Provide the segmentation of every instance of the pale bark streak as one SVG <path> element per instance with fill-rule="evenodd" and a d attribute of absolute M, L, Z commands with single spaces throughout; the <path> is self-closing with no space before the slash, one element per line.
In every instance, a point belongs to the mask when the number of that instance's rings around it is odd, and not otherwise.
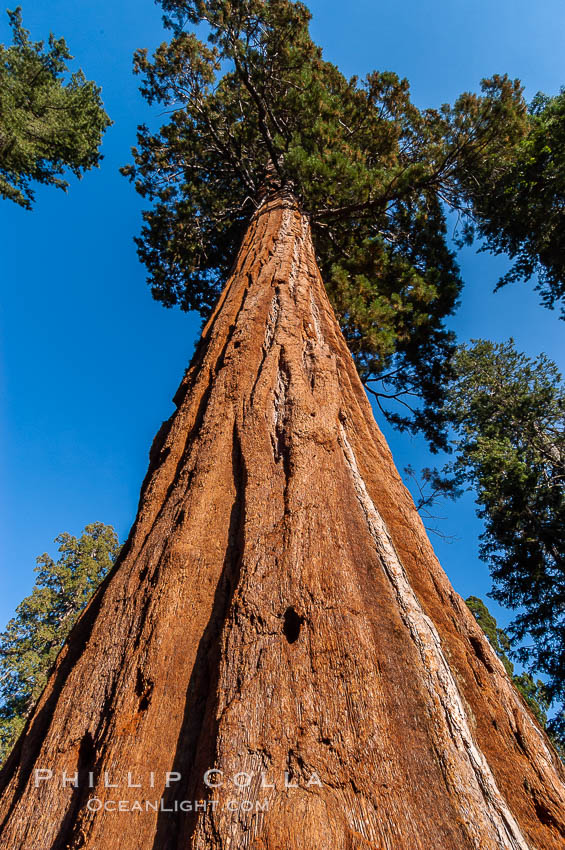
<path fill-rule="evenodd" d="M 411 586 L 383 521 L 368 493 L 365 483 L 359 471 L 354 453 L 342 424 L 340 425 L 340 440 L 351 475 L 357 496 L 384 570 L 394 589 L 403 618 L 419 651 L 426 674 L 426 682 L 432 701 L 440 700 L 444 714 L 444 733 L 442 744 L 452 750 L 454 770 L 449 770 L 447 780 L 455 786 L 457 800 L 477 850 L 484 847 L 485 834 L 480 825 L 486 815 L 490 820 L 490 834 L 493 847 L 499 846 L 513 850 L 530 850 L 515 820 L 498 788 L 486 759 L 473 740 L 463 703 L 454 678 L 442 649 L 440 638 L 431 620 L 425 614 Z"/>

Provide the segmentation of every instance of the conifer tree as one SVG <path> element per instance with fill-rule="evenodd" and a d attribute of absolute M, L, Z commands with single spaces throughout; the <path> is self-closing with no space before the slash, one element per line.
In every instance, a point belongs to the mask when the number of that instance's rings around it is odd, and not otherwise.
<path fill-rule="evenodd" d="M 73 58 L 64 40 L 49 36 L 48 44 L 30 41 L 29 32 L 23 27 L 21 11 L 19 6 L 15 11 L 8 11 L 13 37 L 12 45 L 0 45 L 0 196 L 28 209 L 32 208 L 35 184 L 52 185 L 65 190 L 69 185 L 63 174 L 68 170 L 78 177 L 101 161 L 99 149 L 103 134 L 111 122 L 104 110 L 99 88 L 79 70 L 68 77 L 67 62 Z"/>
<path fill-rule="evenodd" d="M 334 315 L 316 263 L 308 222 L 290 191 L 266 199 L 253 216 L 233 270 L 175 399 L 177 409 L 156 436 L 134 526 L 115 566 L 73 628 L 29 720 L 0 773 L 0 850 L 67 847 L 88 850 L 219 850 L 256 845 L 279 850 L 366 850 L 370 847 L 460 850 L 561 850 L 565 833 L 565 775 L 561 762 L 471 614 L 439 566 L 414 506 L 398 475 Z M 60 781 L 76 774 L 76 786 Z"/>
<path fill-rule="evenodd" d="M 172 37 L 150 59 L 145 51 L 137 52 L 134 70 L 143 76 L 142 91 L 150 104 L 158 103 L 171 111 L 170 121 L 156 134 L 141 126 L 133 165 L 123 169 L 151 204 L 137 248 L 147 267 L 154 296 L 165 305 L 197 310 L 207 317 L 231 264 L 250 213 L 268 192 L 289 188 L 308 216 L 323 280 L 362 379 L 385 417 L 399 428 L 423 431 L 432 449 L 451 448 L 447 432 L 457 431 L 455 482 L 426 469 L 436 490 L 454 496 L 464 483 L 475 486 L 486 529 L 481 553 L 493 567 L 497 598 L 506 605 L 526 607 L 511 631 L 517 640 L 530 635 L 522 659 L 550 677 L 550 699 L 562 700 L 562 646 L 563 472 L 557 453 L 563 438 L 563 405 L 554 367 L 545 357 L 527 367 L 512 345 L 500 349 L 488 343 L 458 351 L 448 325 L 463 285 L 446 230 L 446 215 L 453 210 L 463 215 L 463 241 L 479 236 L 490 251 L 506 251 L 517 263 L 502 283 L 539 273 L 541 294 L 548 307 L 559 302 L 565 277 L 561 246 L 565 211 L 562 175 L 563 94 L 553 99 L 539 95 L 528 108 L 519 83 L 499 75 L 483 81 L 481 94 L 463 93 L 452 106 L 420 111 L 411 101 L 408 82 L 387 71 L 370 73 L 365 80 L 346 79 L 310 39 L 307 6 L 287 0 L 208 0 L 162 0 Z M 487 404 L 481 408 L 481 368 L 491 372 Z M 189 30 L 197 25 L 209 33 L 206 43 Z M 534 372 L 537 376 L 528 401 L 519 408 Z M 514 420 L 509 434 L 497 409 Z M 543 604 L 546 583 L 553 604 Z M 548 400 L 547 419 L 540 418 L 544 400 Z"/>
<path fill-rule="evenodd" d="M 454 471 L 459 484 L 471 484 L 477 495 L 478 512 L 485 524 L 480 553 L 490 567 L 494 582 L 493 597 L 506 606 L 519 611 L 508 630 L 512 639 L 523 644 L 516 654 L 521 661 L 548 677 L 547 695 L 564 709 L 565 695 L 565 390 L 557 365 L 544 355 L 532 359 L 517 351 L 513 340 L 500 344 L 480 340 L 459 349 L 455 364 L 458 377 L 449 392 L 448 415 L 456 430 Z"/>
<path fill-rule="evenodd" d="M 32 593 L 21 602 L 14 617 L 0 636 L 0 764 L 4 761 L 35 703 L 43 690 L 59 651 L 81 612 L 115 561 L 119 551 L 119 545 L 114 529 L 101 523 L 93 523 L 86 526 L 80 538 L 64 533 L 55 538 L 60 556 L 56 562 L 46 552 L 37 558 L 37 581 Z"/>
<path fill-rule="evenodd" d="M 0 773 L 0 850 L 28 850 L 26 843 L 91 850 L 221 850 L 254 845 L 272 850 L 366 850 L 370 847 L 460 850 L 560 850 L 565 836 L 565 773 L 546 736 L 519 695 L 475 620 L 439 566 L 409 494 L 399 478 L 327 296 L 330 292 L 363 378 L 381 377 L 403 401 L 419 392 L 420 407 L 398 424 L 423 428 L 436 446 L 442 442 L 441 376 L 448 374 L 452 340 L 445 324 L 461 286 L 446 238 L 443 202 L 455 203 L 462 191 L 460 164 L 484 157 L 503 158 L 527 132 L 528 117 L 519 86 L 502 77 L 486 82 L 481 97 L 468 95 L 438 113 L 414 110 L 405 83 L 388 74 L 349 81 L 323 59 L 308 35 L 308 10 L 287 0 L 165 2 L 174 36 L 152 61 L 138 53 L 147 95 L 171 109 L 170 122 L 157 134 L 142 129 L 131 175 L 153 204 L 139 245 L 159 299 L 208 313 L 229 267 L 229 275 L 175 399 L 177 409 L 156 435 L 134 525 L 116 565 L 75 625 L 22 735 Z M 158 804 L 122 815 L 107 775 L 135 776 Z M 73 771 L 88 782 L 34 784 L 34 771 L 47 763 L 56 775 Z M 250 777 L 242 793 L 252 808 L 233 807 L 229 777 Z M 210 25 L 209 44 L 184 31 L 185 23 Z M 176 801 L 204 801 L 204 806 L 175 809 Z M 207 783 L 210 769 L 229 781 Z"/>

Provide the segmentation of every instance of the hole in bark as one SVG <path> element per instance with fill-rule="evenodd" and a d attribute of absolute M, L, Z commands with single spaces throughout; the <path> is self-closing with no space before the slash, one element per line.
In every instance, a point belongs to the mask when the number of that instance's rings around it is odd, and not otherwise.
<path fill-rule="evenodd" d="M 283 632 L 289 644 L 291 644 L 297 641 L 300 633 L 301 626 L 305 619 L 297 614 L 293 607 L 290 607 L 285 611 L 284 618 Z"/>
<path fill-rule="evenodd" d="M 138 668 L 136 683 L 136 693 L 139 698 L 138 711 L 143 712 L 147 710 L 150 704 L 153 687 L 153 682 L 146 680 L 142 671 Z"/>
<path fill-rule="evenodd" d="M 526 742 L 522 734 L 520 729 L 516 728 L 514 731 L 514 736 L 517 743 L 521 751 L 526 755 L 528 755 L 528 751 L 527 747 Z"/>
<path fill-rule="evenodd" d="M 560 829 L 560 826 L 555 816 L 544 801 L 540 801 L 534 794 L 533 799 L 537 815 L 540 821 L 545 825 L 555 828 Z"/>
<path fill-rule="evenodd" d="M 488 655 L 479 637 L 474 636 L 470 636 L 470 642 L 474 650 L 476 655 L 479 659 L 484 665 L 490 673 L 494 673 L 494 668 Z"/>
<path fill-rule="evenodd" d="M 78 758 L 80 770 L 86 766 L 91 766 L 95 759 L 96 751 L 93 738 L 90 732 L 87 731 L 81 741 Z"/>
<path fill-rule="evenodd" d="M 234 349 L 236 349 L 240 347 L 240 341 L 235 341 L 233 345 Z"/>
<path fill-rule="evenodd" d="M 137 673 L 135 690 L 136 688 L 136 693 L 139 697 L 143 694 L 145 687 L 145 680 L 142 672 L 138 667 Z"/>

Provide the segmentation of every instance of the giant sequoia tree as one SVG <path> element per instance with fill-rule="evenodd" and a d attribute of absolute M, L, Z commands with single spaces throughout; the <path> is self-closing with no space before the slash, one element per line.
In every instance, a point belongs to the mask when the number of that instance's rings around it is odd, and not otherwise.
<path fill-rule="evenodd" d="M 458 194 L 457 155 L 508 146 L 524 131 L 520 89 L 502 78 L 489 83 L 482 98 L 465 97 L 454 110 L 421 115 L 410 105 L 403 82 L 376 74 L 364 85 L 344 80 L 309 40 L 306 9 L 290 2 L 168 3 L 166 8 L 211 23 L 211 47 L 179 29 L 152 64 L 141 54 L 149 95 L 180 104 L 158 136 L 142 132 L 135 171 L 141 191 L 156 197 L 140 246 L 162 301 L 210 309 L 223 275 L 230 271 L 175 400 L 177 409 L 155 438 L 135 524 L 117 562 L 69 636 L 42 695 L 0 776 L 0 849 L 176 850 L 247 847 L 268 850 L 468 849 L 559 850 L 565 836 L 565 777 L 561 763 L 473 617 L 437 563 L 414 505 L 396 472 L 351 356 L 352 349 L 364 377 L 387 375 L 397 393 L 419 392 L 431 412 L 440 391 L 426 373 L 442 375 L 451 343 L 443 324 L 457 295 L 458 279 L 445 239 L 441 200 Z M 339 329 L 316 259 L 322 266 L 350 346 Z M 481 115 L 491 128 L 480 143 Z M 438 437 L 440 423 L 431 421 L 429 436 Z"/>

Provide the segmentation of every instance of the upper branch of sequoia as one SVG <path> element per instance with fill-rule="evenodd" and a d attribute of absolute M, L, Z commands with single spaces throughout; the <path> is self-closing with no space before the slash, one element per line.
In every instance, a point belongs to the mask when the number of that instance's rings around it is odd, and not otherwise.
<path fill-rule="evenodd" d="M 318 263 L 343 330 L 364 379 L 394 372 L 394 393 L 416 387 L 421 412 L 408 420 L 396 415 L 397 424 L 416 423 L 436 445 L 441 443 L 440 405 L 449 375 L 453 341 L 444 320 L 454 311 L 462 285 L 457 264 L 446 237 L 446 205 L 468 216 L 476 214 L 475 175 L 485 184 L 505 172 L 531 125 L 519 82 L 500 75 L 482 82 L 482 95 L 464 93 L 452 107 L 421 111 L 411 102 L 408 82 L 389 72 L 373 72 L 364 79 L 346 79 L 335 66 L 325 60 L 309 34 L 310 13 L 304 4 L 287 0 L 161 0 L 173 38 L 160 46 L 151 60 L 143 49 L 135 55 L 135 72 L 143 76 L 142 92 L 150 103 L 157 102 L 170 112 L 170 121 L 155 134 L 140 126 L 133 164 L 122 169 L 151 203 L 137 247 L 147 266 L 154 296 L 167 305 L 208 314 L 216 300 L 269 174 L 273 191 L 291 186 L 303 210 L 310 215 Z M 208 26 L 207 44 L 185 28 L 190 25 Z"/>

